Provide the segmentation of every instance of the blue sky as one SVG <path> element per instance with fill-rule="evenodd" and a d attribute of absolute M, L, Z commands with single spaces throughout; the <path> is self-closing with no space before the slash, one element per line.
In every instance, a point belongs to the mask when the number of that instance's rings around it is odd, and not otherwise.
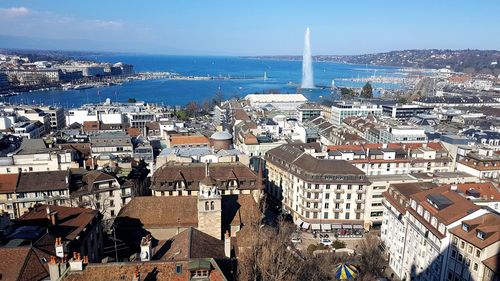
<path fill-rule="evenodd" d="M 193 0 L 165 1 L 87 0 L 83 1 L 47 0 L 14 1 L 2 0 L 0 4 L 0 47 L 77 50 L 115 51 L 183 55 L 192 54 L 215 55 L 273 55 L 302 54 L 303 36 L 306 27 L 310 26 L 313 54 L 357 54 L 406 49 L 439 48 L 456 49 L 472 48 L 483 49 L 500 49 L 500 23 L 498 19 L 500 8 L 500 1 L 450 1 L 410 0 L 388 1 L 383 0 L 373 1 L 299 1 L 291 0 L 213 1 Z"/>

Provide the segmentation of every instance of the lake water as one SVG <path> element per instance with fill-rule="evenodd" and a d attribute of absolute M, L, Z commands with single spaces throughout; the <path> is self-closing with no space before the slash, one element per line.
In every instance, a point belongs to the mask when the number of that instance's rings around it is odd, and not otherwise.
<path fill-rule="evenodd" d="M 108 56 L 87 57 L 91 59 L 111 63 L 121 62 L 133 64 L 135 72 L 156 71 L 165 71 L 178 73 L 187 76 L 220 76 L 243 77 L 247 79 L 235 80 L 171 80 L 165 79 L 127 82 L 120 85 L 108 87 L 66 91 L 58 90 L 33 92 L 5 98 L 5 101 L 15 103 L 44 104 L 56 105 L 66 107 L 76 107 L 86 103 L 103 102 L 107 97 L 114 101 L 125 102 L 130 98 L 143 101 L 168 105 L 184 105 L 191 101 L 203 102 L 213 97 L 217 91 L 221 91 L 226 98 L 237 96 L 242 97 L 250 93 L 277 90 L 281 92 L 296 93 L 301 77 L 301 61 L 265 60 L 234 57 L 161 56 L 145 55 L 114 55 Z M 356 65 L 324 62 L 313 62 L 315 85 L 330 86 L 333 79 L 338 87 L 346 86 L 361 87 L 363 83 L 337 80 L 343 78 L 371 77 L 376 72 L 377 76 L 402 76 L 401 69 L 390 67 Z M 306 97 L 312 100 L 331 94 L 330 90 L 303 91 Z M 375 83 L 374 86 L 388 89 L 399 88 L 398 84 L 379 84 Z M 268 75 L 264 81 L 264 73 Z"/>

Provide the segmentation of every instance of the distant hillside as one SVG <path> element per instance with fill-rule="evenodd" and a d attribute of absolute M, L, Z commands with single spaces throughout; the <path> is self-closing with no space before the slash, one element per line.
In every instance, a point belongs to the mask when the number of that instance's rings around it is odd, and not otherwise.
<path fill-rule="evenodd" d="M 85 51 L 73 51 L 51 50 L 44 50 L 22 49 L 4 48 L 0 48 L 0 54 L 17 55 L 27 57 L 32 61 L 41 61 L 45 60 L 54 61 L 63 61 L 76 58 L 87 56 L 97 56 L 105 54 L 114 54 L 112 53 L 97 52 Z"/>
<path fill-rule="evenodd" d="M 454 71 L 472 73 L 480 73 L 500 75 L 500 65 L 496 62 L 500 62 L 500 51 L 492 50 L 444 50 L 430 49 L 428 50 L 412 50 L 394 51 L 383 53 L 344 56 L 328 55 L 322 55 L 314 56 L 314 61 L 329 61 L 358 64 L 379 65 L 405 67 L 428 68 L 432 68 L 436 69 L 448 67 Z M 257 58 L 267 58 L 299 60 L 301 56 L 266 56 Z"/>

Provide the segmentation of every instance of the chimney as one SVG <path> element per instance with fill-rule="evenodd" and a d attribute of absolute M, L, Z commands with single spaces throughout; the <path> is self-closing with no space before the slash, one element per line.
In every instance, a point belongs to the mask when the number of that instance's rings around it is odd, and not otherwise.
<path fill-rule="evenodd" d="M 52 226 L 53 225 L 55 226 L 57 223 L 57 212 L 55 211 L 51 211 L 53 212 L 50 212 L 49 216 L 49 220 Z"/>
<path fill-rule="evenodd" d="M 62 241 L 62 239 L 61 237 L 57 237 L 55 241 L 55 249 L 56 257 L 60 258 L 64 258 L 65 254 L 65 246 Z"/>
<path fill-rule="evenodd" d="M 132 281 L 140 281 L 140 273 L 138 268 L 136 268 L 136 269 L 133 276 Z"/>
<path fill-rule="evenodd" d="M 225 256 L 229 258 L 231 258 L 231 238 L 228 230 L 226 230 L 224 237 L 224 246 Z"/>
<path fill-rule="evenodd" d="M 50 259 L 50 261 L 48 265 L 49 271 L 50 281 L 58 281 L 61 276 L 61 271 L 60 264 L 57 260 L 55 256 L 51 256 Z"/>
<path fill-rule="evenodd" d="M 72 258 L 69 262 L 70 266 L 70 271 L 82 271 L 83 269 L 83 262 L 81 259 L 80 253 L 74 252 L 73 253 L 73 260 Z"/>
<path fill-rule="evenodd" d="M 152 238 L 150 234 L 149 234 L 141 239 L 140 250 L 140 257 L 141 261 L 149 261 L 151 260 L 152 248 L 152 241 L 151 243 Z"/>

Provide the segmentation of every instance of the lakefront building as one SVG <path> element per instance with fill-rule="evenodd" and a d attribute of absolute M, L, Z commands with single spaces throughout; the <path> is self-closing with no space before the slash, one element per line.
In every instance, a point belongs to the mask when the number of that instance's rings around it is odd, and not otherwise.
<path fill-rule="evenodd" d="M 268 181 L 267 192 L 276 200 L 281 202 L 283 209 L 291 214 L 298 227 L 319 231 L 335 231 L 342 235 L 359 234 L 364 227 L 364 204 L 366 189 L 369 182 L 366 178 L 365 173 L 344 160 L 330 160 L 318 159 L 296 146 L 288 144 L 270 150 L 265 154 L 266 166 L 268 173 Z"/>

